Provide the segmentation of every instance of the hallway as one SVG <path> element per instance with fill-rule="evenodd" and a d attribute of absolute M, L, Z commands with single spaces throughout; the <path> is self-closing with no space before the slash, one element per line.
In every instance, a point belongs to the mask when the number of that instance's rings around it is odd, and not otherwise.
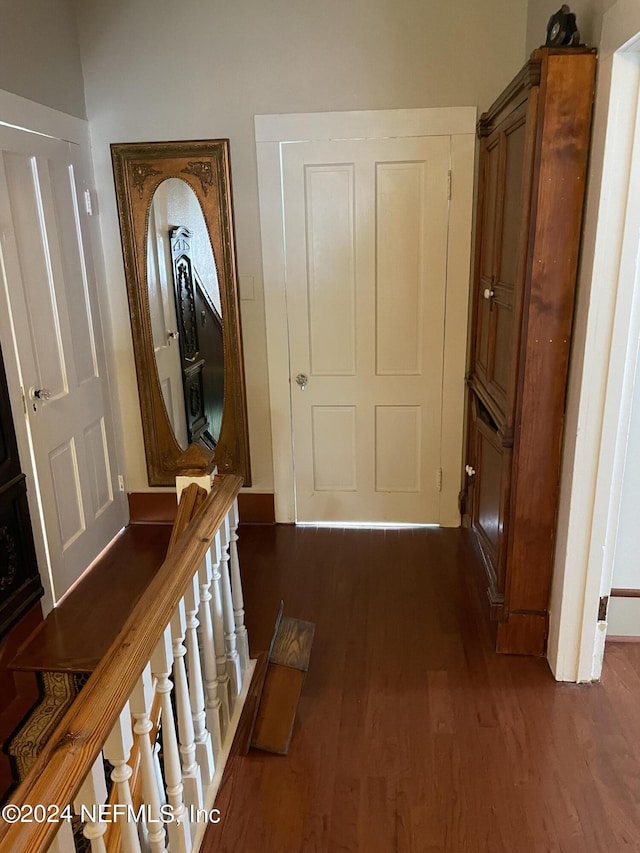
<path fill-rule="evenodd" d="M 623 644 L 608 646 L 603 682 L 593 687 L 555 684 L 545 660 L 496 656 L 469 567 L 476 558 L 466 531 L 438 529 L 380 531 L 298 528 L 291 526 L 244 526 L 239 530 L 247 619 L 252 652 L 267 648 L 280 597 L 285 601 L 285 614 L 316 622 L 316 636 L 289 755 L 282 757 L 254 751 L 234 764 L 216 803 L 222 814 L 221 824 L 209 827 L 202 851 L 236 853 L 297 853 L 351 851 L 366 853 L 548 853 L 615 853 L 640 850 L 640 645 Z"/>

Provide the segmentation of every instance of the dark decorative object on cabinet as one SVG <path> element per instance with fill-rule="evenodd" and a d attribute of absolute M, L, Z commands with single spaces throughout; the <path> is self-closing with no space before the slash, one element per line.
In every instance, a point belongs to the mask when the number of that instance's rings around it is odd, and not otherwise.
<path fill-rule="evenodd" d="M 10 403 L 3 360 L 0 351 L 0 638 L 4 636 L 43 594 L 43 590 L 38 571 L 26 494 L 25 475 L 21 472 L 17 446 L 11 414 Z"/>
<path fill-rule="evenodd" d="M 580 33 L 577 27 L 575 14 L 571 13 L 568 5 L 563 4 L 559 10 L 550 17 L 547 27 L 547 36 L 545 45 L 548 47 L 575 46 L 579 45 L 580 39 Z"/>
<path fill-rule="evenodd" d="M 480 153 L 475 269 L 468 383 L 469 390 L 465 484 L 461 498 L 466 522 L 474 532 L 484 561 L 491 617 L 497 621 L 496 647 L 499 652 L 541 655 L 545 652 L 558 494 L 565 396 L 589 143 L 596 59 L 595 51 L 587 48 L 537 49 L 523 69 L 479 121 Z"/>

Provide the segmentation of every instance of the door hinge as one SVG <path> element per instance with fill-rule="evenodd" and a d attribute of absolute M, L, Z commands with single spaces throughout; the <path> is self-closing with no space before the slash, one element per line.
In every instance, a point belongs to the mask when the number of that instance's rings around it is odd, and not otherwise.
<path fill-rule="evenodd" d="M 88 216 L 92 216 L 93 214 L 92 191 L 89 189 L 85 189 L 84 192 L 85 208 Z"/>
<path fill-rule="evenodd" d="M 442 487 L 443 473 L 442 468 L 438 468 L 436 472 L 436 485 L 438 492 L 442 492 Z"/>
<path fill-rule="evenodd" d="M 125 486 L 124 479 L 123 475 L 119 474 L 117 480 L 118 478 L 118 487 L 120 492 L 124 492 L 125 490 Z"/>
<path fill-rule="evenodd" d="M 598 622 L 607 622 L 607 617 L 609 596 L 604 596 L 599 599 Z"/>
<path fill-rule="evenodd" d="M 450 201 L 452 197 L 452 170 L 450 169 L 448 170 L 447 187 L 447 199 Z"/>

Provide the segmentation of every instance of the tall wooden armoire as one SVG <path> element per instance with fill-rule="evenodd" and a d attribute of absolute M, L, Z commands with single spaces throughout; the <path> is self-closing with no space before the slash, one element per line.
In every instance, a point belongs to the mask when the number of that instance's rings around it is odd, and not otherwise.
<path fill-rule="evenodd" d="M 464 488 L 460 498 L 464 516 L 476 536 L 484 562 L 491 616 L 497 623 L 497 652 L 544 655 L 547 633 L 566 388 L 588 156 L 596 60 L 595 50 L 586 48 L 536 49 L 527 64 L 479 121 L 480 153 L 475 265 L 468 382 L 469 393 Z"/>

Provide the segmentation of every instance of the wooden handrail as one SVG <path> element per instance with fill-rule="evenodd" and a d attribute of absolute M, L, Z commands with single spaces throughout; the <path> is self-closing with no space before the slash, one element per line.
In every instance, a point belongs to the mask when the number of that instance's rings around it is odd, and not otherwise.
<path fill-rule="evenodd" d="M 175 542 L 175 546 L 138 602 L 116 638 L 38 757 L 29 775 L 12 796 L 12 803 L 19 805 L 56 805 L 61 809 L 73 801 L 116 721 L 174 612 L 189 582 L 197 570 L 241 487 L 243 479 L 234 475 L 226 475 L 217 479 L 201 510 L 187 529 Z M 58 823 L 5 823 L 0 826 L 0 853 L 35 853 L 46 850 L 58 831 Z"/>

